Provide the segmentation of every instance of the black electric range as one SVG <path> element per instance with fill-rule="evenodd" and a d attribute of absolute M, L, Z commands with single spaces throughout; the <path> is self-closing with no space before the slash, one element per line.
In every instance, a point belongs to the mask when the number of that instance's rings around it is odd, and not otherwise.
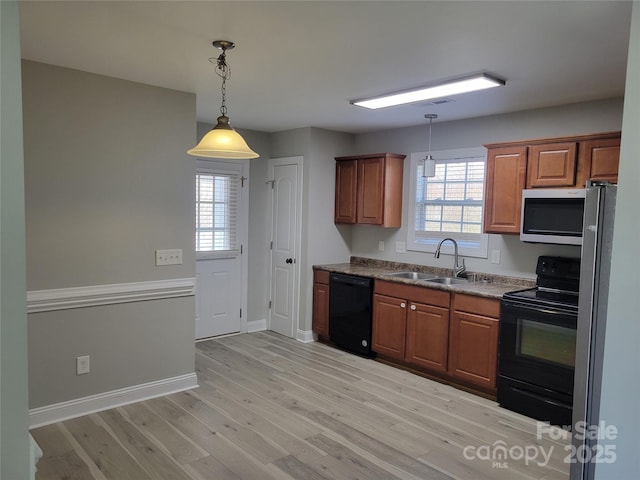
<path fill-rule="evenodd" d="M 498 403 L 506 408 L 552 424 L 564 426 L 571 424 L 576 346 L 580 260 L 572 258 L 540 256 L 537 265 L 537 287 L 504 294 L 501 303 L 497 396 Z"/>

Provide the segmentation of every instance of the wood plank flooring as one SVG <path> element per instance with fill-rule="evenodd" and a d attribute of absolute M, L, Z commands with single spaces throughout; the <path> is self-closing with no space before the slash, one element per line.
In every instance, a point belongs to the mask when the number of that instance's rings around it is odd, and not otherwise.
<path fill-rule="evenodd" d="M 497 403 L 371 360 L 364 359 L 318 343 L 303 344 L 266 331 L 211 340 L 197 344 L 196 365 L 200 388 L 130 405 L 35 429 L 31 432 L 45 453 L 38 465 L 37 480 L 158 480 L 162 479 L 215 480 L 292 479 L 296 480 L 365 479 L 449 480 L 453 479 L 568 480 L 568 465 L 563 462 L 566 442 L 536 438 L 536 421 L 498 407 Z M 534 459 L 523 457 L 522 452 L 539 455 Z M 541 454 L 551 452 L 548 462 L 544 462 Z"/>

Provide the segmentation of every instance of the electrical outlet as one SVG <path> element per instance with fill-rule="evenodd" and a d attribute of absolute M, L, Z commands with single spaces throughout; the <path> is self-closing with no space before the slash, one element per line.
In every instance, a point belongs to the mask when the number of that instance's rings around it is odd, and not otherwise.
<path fill-rule="evenodd" d="M 80 356 L 76 358 L 76 374 L 79 375 L 88 374 L 90 371 L 90 357 L 91 356 L 88 355 L 84 356 Z"/>
<path fill-rule="evenodd" d="M 395 247 L 396 253 L 398 253 L 402 254 L 406 253 L 406 242 L 398 241 L 396 243 L 396 249 Z"/>
<path fill-rule="evenodd" d="M 378 244 L 378 250 L 382 252 L 383 251 L 384 251 L 385 246 L 385 242 L 383 241 L 379 241 Z"/>
<path fill-rule="evenodd" d="M 182 256 L 183 252 L 182 249 L 166 249 L 164 250 L 156 250 L 156 266 L 171 265 L 178 265 L 183 264 Z"/>

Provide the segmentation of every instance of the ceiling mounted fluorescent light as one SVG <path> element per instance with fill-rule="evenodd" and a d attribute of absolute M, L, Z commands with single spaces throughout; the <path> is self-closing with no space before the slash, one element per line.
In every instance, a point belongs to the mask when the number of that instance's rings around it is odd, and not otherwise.
<path fill-rule="evenodd" d="M 417 102 L 436 98 L 447 97 L 453 95 L 486 89 L 495 87 L 505 85 L 505 81 L 488 75 L 483 73 L 476 75 L 447 81 L 436 85 L 424 86 L 413 89 L 390 93 L 385 95 L 350 101 L 351 104 L 371 109 L 376 109 L 391 106 Z"/>

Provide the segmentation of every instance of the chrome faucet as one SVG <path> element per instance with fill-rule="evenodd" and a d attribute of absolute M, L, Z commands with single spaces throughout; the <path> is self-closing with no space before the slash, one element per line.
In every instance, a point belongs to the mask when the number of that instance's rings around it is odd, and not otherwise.
<path fill-rule="evenodd" d="M 454 266 L 452 272 L 454 277 L 459 277 L 466 271 L 466 266 L 463 257 L 461 267 L 458 263 L 458 247 L 457 242 L 452 238 L 448 237 L 443 239 L 438 243 L 434 256 L 436 258 L 440 258 L 440 253 L 441 247 L 444 242 L 448 240 L 452 242 L 454 246 Z"/>

